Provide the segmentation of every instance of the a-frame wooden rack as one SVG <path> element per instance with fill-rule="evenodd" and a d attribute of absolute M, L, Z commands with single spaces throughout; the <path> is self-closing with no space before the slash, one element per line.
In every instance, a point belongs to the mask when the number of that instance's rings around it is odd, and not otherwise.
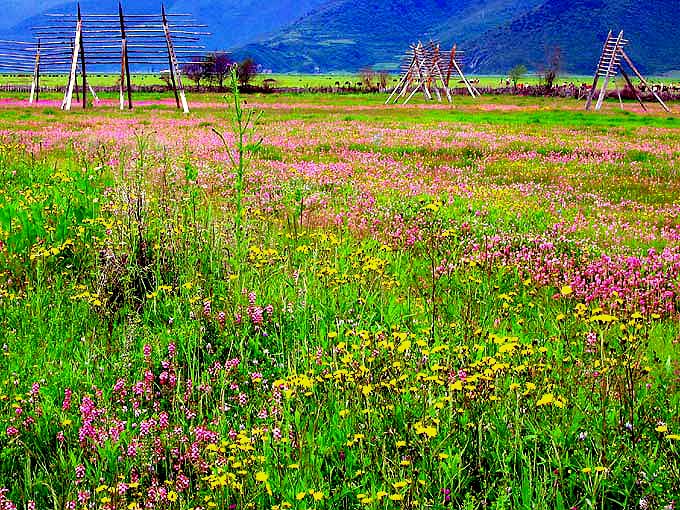
<path fill-rule="evenodd" d="M 624 37 L 624 32 L 620 31 L 617 35 L 610 31 L 605 42 L 599 61 L 591 89 L 586 102 L 586 110 L 590 110 L 596 93 L 598 83 L 601 77 L 603 81 L 595 107 L 596 111 L 601 109 L 604 99 L 606 98 L 610 81 L 620 72 L 628 86 L 632 90 L 643 109 L 648 111 L 637 89 L 623 66 L 624 62 L 645 87 L 649 90 L 666 112 L 670 112 L 669 108 L 641 74 L 623 48 L 629 43 Z M 617 94 L 621 99 L 620 92 L 617 86 Z M 624 104 L 620 101 L 621 107 Z"/>
<path fill-rule="evenodd" d="M 53 14 L 47 15 L 51 21 L 47 26 L 34 27 L 34 35 L 51 49 L 50 56 L 41 58 L 39 43 L 36 50 L 34 83 L 39 83 L 41 68 L 46 67 L 51 71 L 64 70 L 68 73 L 68 81 L 62 104 L 62 109 L 71 110 L 74 95 L 78 90 L 78 73 L 82 79 L 83 109 L 88 107 L 88 90 L 97 99 L 93 89 L 87 84 L 87 71 L 93 67 L 120 68 L 119 104 L 121 109 L 133 109 L 131 77 L 130 71 L 131 65 L 160 66 L 169 65 L 170 83 L 173 90 L 178 108 L 187 114 L 189 110 L 181 74 L 181 65 L 188 63 L 205 48 L 198 44 L 200 37 L 210 34 L 196 30 L 206 25 L 199 25 L 188 14 L 168 14 L 162 4 L 159 14 L 135 14 L 126 16 L 120 1 L 117 14 L 82 14 L 78 3 L 76 15 Z"/>
<path fill-rule="evenodd" d="M 40 41 L 35 42 L 23 41 L 0 40 L 0 72 L 5 73 L 17 73 L 23 75 L 33 75 L 31 85 L 29 103 L 38 102 L 40 85 L 39 80 L 41 64 L 41 55 L 44 51 L 49 58 L 50 54 L 49 49 L 42 50 Z"/>
<path fill-rule="evenodd" d="M 435 98 L 441 103 L 445 95 L 449 103 L 453 102 L 451 91 L 450 82 L 452 75 L 456 74 L 465 85 L 472 97 L 478 97 L 479 93 L 462 71 L 463 61 L 463 53 L 454 45 L 450 53 L 443 55 L 439 43 L 431 42 L 425 46 L 420 40 L 417 44 L 412 44 L 403 60 L 401 77 L 398 83 L 384 104 L 396 103 L 405 97 L 403 104 L 407 104 L 420 91 L 428 102 Z"/>

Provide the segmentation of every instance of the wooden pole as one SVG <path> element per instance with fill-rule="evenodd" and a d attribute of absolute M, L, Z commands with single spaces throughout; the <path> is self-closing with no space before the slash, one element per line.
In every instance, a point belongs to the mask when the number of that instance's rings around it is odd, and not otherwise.
<path fill-rule="evenodd" d="M 435 75 L 435 82 L 437 78 L 441 81 L 442 87 L 445 94 L 448 102 L 452 104 L 452 99 L 447 85 L 445 82 L 443 73 L 440 66 L 441 60 L 440 45 L 437 43 L 434 61 L 433 73 L 431 74 Z"/>
<path fill-rule="evenodd" d="M 413 47 L 414 53 L 412 64 L 406 75 L 406 80 L 399 95 L 394 99 L 394 103 L 396 103 L 405 97 L 412 85 L 415 80 L 416 68 L 418 64 L 418 60 L 415 51 L 415 47 Z"/>
<path fill-rule="evenodd" d="M 436 65 L 436 70 L 441 80 L 448 102 L 451 103 L 453 102 L 452 98 L 448 84 L 445 83 L 442 71 L 438 63 Z"/>
<path fill-rule="evenodd" d="M 628 85 L 635 95 L 639 103 L 645 112 L 648 111 L 638 92 L 624 68 L 620 65 L 619 69 L 621 73 Z"/>
<path fill-rule="evenodd" d="M 602 64 L 604 60 L 605 53 L 610 42 L 612 35 L 612 31 L 610 30 L 604 45 L 596 70 L 592 86 L 590 91 L 588 97 L 586 104 L 586 110 L 590 110 L 595 93 L 596 89 L 599 79 L 599 71 Z"/>
<path fill-rule="evenodd" d="M 40 77 L 40 41 L 38 40 L 36 52 L 35 62 L 34 73 L 30 96 L 29 103 L 39 102 L 39 89 L 40 85 L 39 81 Z"/>
<path fill-rule="evenodd" d="M 414 80 L 414 74 L 413 69 L 409 69 L 407 76 L 407 79 L 403 86 L 401 91 L 397 97 L 395 97 L 394 101 L 395 105 L 397 102 L 405 97 Z"/>
<path fill-rule="evenodd" d="M 426 61 L 421 61 L 417 55 L 416 60 L 417 58 L 415 69 L 419 85 L 415 88 L 404 102 L 404 104 L 410 103 L 410 101 L 417 92 L 422 89 L 426 100 L 431 100 L 432 97 L 427 87 L 427 82 L 426 84 L 425 78 L 421 71 L 422 68 Z M 418 46 L 421 47 L 421 45 Z M 418 55 L 418 53 L 415 54 Z M 422 55 L 419 56 L 422 57 Z"/>
<path fill-rule="evenodd" d="M 172 91 L 175 96 L 175 101 L 177 104 L 177 108 L 181 108 L 179 101 L 179 95 L 177 92 L 177 81 L 175 78 L 175 66 L 172 65 L 172 59 L 170 56 L 170 52 L 168 52 L 168 64 L 170 67 L 170 82 L 172 85 Z"/>
<path fill-rule="evenodd" d="M 620 90 L 617 83 L 616 87 L 616 91 L 617 95 L 620 105 L 620 109 L 624 111 L 624 107 L 621 95 Z"/>
<path fill-rule="evenodd" d="M 413 97 L 418 90 L 423 89 L 424 95 L 426 100 L 432 100 L 432 97 L 427 86 L 426 78 L 421 71 L 423 67 L 426 63 L 426 59 L 422 56 L 422 43 L 419 43 L 415 50 L 416 65 L 415 68 L 419 82 L 419 86 L 413 90 L 413 91 L 404 103 L 407 104 Z"/>
<path fill-rule="evenodd" d="M 671 111 L 669 107 L 665 104 L 661 98 L 652 88 L 646 80 L 641 74 L 636 67 L 632 61 L 622 48 L 620 52 L 624 59 L 631 69 L 646 87 L 651 91 L 654 96 L 664 109 L 666 112 L 670 113 Z"/>
<path fill-rule="evenodd" d="M 126 83 L 128 104 L 128 109 L 133 110 L 131 80 L 129 64 L 128 50 L 124 16 L 121 2 L 119 2 L 119 18 L 122 42 L 122 56 L 121 68 L 122 72 L 121 79 L 121 109 L 123 109 L 122 85 L 123 81 L 123 74 L 124 74 Z"/>
<path fill-rule="evenodd" d="M 174 67 L 173 62 L 170 51 L 169 44 L 168 47 L 168 59 L 170 74 L 171 82 L 173 91 L 176 101 L 177 109 L 181 108 L 180 102 L 180 98 L 178 93 Z M 162 13 L 165 17 L 165 12 L 164 5 L 162 5 Z"/>
<path fill-rule="evenodd" d="M 97 96 L 96 92 L 90 83 L 88 81 L 88 89 L 90 92 L 93 98 L 93 103 L 96 105 L 98 105 L 99 101 L 99 97 Z"/>
<path fill-rule="evenodd" d="M 390 95 L 386 101 L 385 104 L 389 104 L 392 99 L 397 93 L 399 89 L 402 85 L 407 79 L 410 72 L 410 66 L 409 69 L 406 73 L 405 72 L 399 82 Z M 413 66 L 413 62 L 412 60 L 411 66 Z"/>
<path fill-rule="evenodd" d="M 180 72 L 175 53 L 169 28 L 164 5 L 162 5 L 162 22 L 170 64 L 171 78 L 174 73 L 176 82 L 175 92 L 179 97 L 179 101 L 184 112 L 184 113 L 189 114 L 189 109 L 185 94 Z"/>
<path fill-rule="evenodd" d="M 125 54 L 125 48 L 126 42 L 124 38 L 121 41 L 121 67 L 119 89 L 119 105 L 121 111 L 125 109 Z"/>
<path fill-rule="evenodd" d="M 69 81 L 62 106 L 62 109 L 70 112 L 71 108 L 74 88 L 76 81 L 76 72 L 80 46 L 80 40 L 82 36 L 82 22 L 78 20 L 76 27 L 75 41 L 73 47 L 73 52 L 69 76 Z"/>
<path fill-rule="evenodd" d="M 445 83 L 448 88 L 449 86 L 450 80 L 452 72 L 454 60 L 455 61 L 457 46 L 458 45 L 454 44 L 450 53 L 449 65 L 448 68 L 447 72 L 446 81 Z"/>
<path fill-rule="evenodd" d="M 427 67 L 427 54 L 422 44 L 420 46 L 422 63 L 418 69 L 418 73 L 422 82 L 426 100 L 431 100 L 433 99 L 431 91 L 429 90 L 429 70 Z M 424 67 L 424 71 L 428 71 L 428 73 L 421 72 Z"/>
<path fill-rule="evenodd" d="M 474 98 L 479 94 L 469 81 L 467 79 L 462 70 L 458 64 L 454 58 L 453 65 L 459 75 L 463 81 L 471 96 Z"/>
<path fill-rule="evenodd" d="M 84 45 L 84 41 L 82 35 L 80 41 L 80 49 L 81 69 L 82 83 L 83 105 L 83 109 L 87 109 L 87 77 L 85 56 Z M 77 12 L 79 22 L 82 23 L 82 19 L 80 5 L 78 2 L 78 14 Z"/>

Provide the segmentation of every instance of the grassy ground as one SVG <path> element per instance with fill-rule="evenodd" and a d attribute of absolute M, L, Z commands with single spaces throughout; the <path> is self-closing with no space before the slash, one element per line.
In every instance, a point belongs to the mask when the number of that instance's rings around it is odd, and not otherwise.
<path fill-rule="evenodd" d="M 31 109 L 15 100 L 0 101 L 0 484 L 3 508 L 77 508 L 348 508 L 672 508 L 680 502 L 679 334 L 680 286 L 680 123 L 655 107 L 649 115 L 608 102 L 603 113 L 583 112 L 583 103 L 540 98 L 462 98 L 453 105 L 382 106 L 384 95 L 248 95 L 242 117 L 231 96 L 194 96 L 188 117 L 150 95 L 132 112 L 118 112 L 113 105 L 64 113 L 54 99 Z M 248 123 L 248 108 L 263 112 Z"/>
<path fill-rule="evenodd" d="M 260 86 L 264 80 L 274 80 L 277 87 L 292 88 L 298 87 L 303 88 L 334 87 L 337 82 L 343 87 L 348 82 L 353 86 L 358 82 L 362 82 L 363 78 L 357 74 L 302 75 L 297 74 L 265 74 L 256 76 L 253 83 Z M 119 75 L 94 73 L 87 76 L 92 86 L 114 86 L 118 83 Z M 30 85 L 33 76 L 25 75 L 19 75 L 1 74 L 0 79 L 0 85 Z M 133 74 L 132 79 L 133 85 L 165 85 L 158 74 Z M 491 87 L 504 85 L 506 76 L 477 76 L 471 75 L 467 77 L 472 80 L 479 80 L 479 86 L 487 86 Z M 42 78 L 42 85 L 47 86 L 64 86 L 67 76 L 53 75 L 47 75 Z M 570 82 L 578 84 L 592 82 L 592 76 L 570 76 L 559 77 L 557 83 Z M 677 84 L 678 79 L 663 77 L 648 77 L 652 83 Z M 532 74 L 522 78 L 521 82 L 528 85 L 535 85 L 540 83 L 540 77 Z M 398 79 L 397 75 L 391 77 L 391 83 Z M 625 85 L 622 81 L 619 85 L 622 89 Z M 616 84 L 612 82 L 612 89 Z"/>

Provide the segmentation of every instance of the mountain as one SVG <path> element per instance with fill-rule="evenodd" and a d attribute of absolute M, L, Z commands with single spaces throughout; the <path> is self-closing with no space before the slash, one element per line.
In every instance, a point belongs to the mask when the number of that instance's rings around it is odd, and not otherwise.
<path fill-rule="evenodd" d="M 516 64 L 523 64 L 532 69 L 540 69 L 552 48 L 560 47 L 564 72 L 583 74 L 592 74 L 608 30 L 623 30 L 630 41 L 628 52 L 646 74 L 659 74 L 680 68 L 680 0 L 300 0 L 164 0 L 169 12 L 191 14 L 214 35 L 204 41 L 205 48 L 232 50 L 237 58 L 252 56 L 259 63 L 278 72 L 355 71 L 367 66 L 391 70 L 398 68 L 401 56 L 413 41 L 439 39 L 446 48 L 456 42 L 466 53 L 469 71 L 482 74 L 505 73 Z M 30 40 L 32 26 L 45 24 L 45 12 L 74 13 L 76 1 L 54 0 L 0 0 L 6 8 L 0 23 L 0 38 Z M 118 0 L 81 0 L 83 13 L 116 13 Z M 123 0 L 126 13 L 159 12 L 161 0 Z"/>
<path fill-rule="evenodd" d="M 212 36 L 204 39 L 205 45 L 210 49 L 225 49 L 243 45 L 283 28 L 328 0 L 164 0 L 167 11 L 171 13 L 190 13 L 201 23 L 208 25 L 207 31 L 211 32 Z M 76 1 L 52 0 L 4 0 L 11 3 L 10 16 L 0 20 L 0 35 L 5 38 L 20 40 L 27 40 L 31 38 L 31 27 L 45 24 L 45 13 L 75 13 Z M 125 13 L 159 13 L 162 0 L 124 0 L 123 5 Z M 117 13 L 118 0 L 81 0 L 80 5 L 83 13 Z"/>
<path fill-rule="evenodd" d="M 609 30 L 624 30 L 625 38 L 630 41 L 626 51 L 644 74 L 657 74 L 680 69 L 680 40 L 677 36 L 680 31 L 680 2 L 676 0 L 657 0 L 642 2 L 638 0 L 546 0 L 542 5 L 519 16 L 513 20 L 489 31 L 469 43 L 470 69 L 478 73 L 490 73 L 507 70 L 516 64 L 524 64 L 532 68 L 539 68 L 546 59 L 546 54 L 556 47 L 560 48 L 564 72 L 589 74 L 593 72 Z"/>
<path fill-rule="evenodd" d="M 446 43 L 453 41 L 468 40 L 540 4 L 541 0 L 360 0 L 331 0 L 271 37 L 239 49 L 237 55 L 249 55 L 275 70 L 292 70 L 301 72 L 355 70 L 368 65 L 378 68 L 393 69 L 398 68 L 400 57 L 411 43 L 418 39 L 440 38 Z"/>
<path fill-rule="evenodd" d="M 561 49 L 563 71 L 588 75 L 593 72 L 608 29 L 623 30 L 630 43 L 628 52 L 644 73 L 657 74 L 680 69 L 680 0 L 541 0 L 333 0 L 272 36 L 241 48 L 236 54 L 252 56 L 274 70 L 323 71 L 355 70 L 367 65 L 394 70 L 408 44 L 419 39 L 439 38 L 446 47 L 456 42 L 467 53 L 469 70 L 476 73 L 505 73 L 516 64 L 524 64 L 531 69 L 540 69 L 554 47 Z"/>
<path fill-rule="evenodd" d="M 3 0 L 3 15 L 0 19 L 0 32 L 9 34 L 14 26 L 19 24 L 24 20 L 35 14 L 37 6 L 35 2 L 29 2 L 25 0 Z M 39 9 L 43 10 L 49 9 L 64 2 L 63 0 L 42 0 Z"/>

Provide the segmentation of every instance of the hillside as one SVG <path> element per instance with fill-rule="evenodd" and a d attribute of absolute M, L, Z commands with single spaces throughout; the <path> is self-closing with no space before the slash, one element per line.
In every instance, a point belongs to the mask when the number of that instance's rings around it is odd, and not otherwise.
<path fill-rule="evenodd" d="M 524 64 L 531 69 L 540 69 L 550 48 L 560 46 L 565 73 L 591 74 L 608 29 L 624 29 L 631 42 L 629 53 L 638 61 L 644 73 L 657 74 L 680 69 L 680 4 L 678 0 L 527 0 L 165 0 L 169 12 L 190 12 L 214 34 L 203 42 L 207 49 L 230 49 L 238 59 L 250 55 L 266 67 L 278 72 L 307 72 L 356 71 L 364 67 L 393 70 L 398 67 L 401 56 L 410 43 L 417 40 L 438 39 L 446 46 L 456 43 L 466 51 L 469 71 L 482 74 L 504 73 L 517 64 Z M 34 0 L 8 0 L 9 12 L 0 22 L 0 38 L 27 39 L 31 37 L 31 27 L 44 21 L 44 12 L 74 12 L 75 3 L 62 0 L 42 0 L 38 9 Z M 128 0 L 123 3 L 127 13 L 158 12 L 161 0 Z M 118 0 L 82 0 L 82 10 L 87 13 L 115 12 Z"/>
<path fill-rule="evenodd" d="M 8 34 L 12 33 L 12 28 L 19 24 L 26 19 L 36 14 L 36 3 L 23 0 L 3 0 L 3 15 L 0 19 L 0 33 Z M 64 0 L 42 0 L 40 10 L 50 9 L 62 3 Z"/>
<path fill-rule="evenodd" d="M 560 46 L 563 59 L 563 68 L 565 72 L 590 74 L 594 69 L 608 31 L 623 29 L 630 42 L 628 52 L 644 73 L 657 74 L 680 68 L 680 40 L 676 37 L 680 30 L 680 3 L 676 0 L 656 0 L 649 2 L 640 2 L 636 0 L 548 0 L 538 8 L 522 15 L 510 22 L 489 31 L 470 44 L 470 55 L 474 56 L 469 63 L 472 71 L 479 73 L 491 73 L 506 70 L 519 62 L 533 68 L 540 67 L 546 59 L 546 53 L 551 47 Z"/>
<path fill-rule="evenodd" d="M 314 71 L 356 70 L 366 65 L 394 69 L 398 63 L 398 58 L 408 43 L 418 39 L 437 38 L 447 45 L 457 42 L 466 50 L 470 71 L 478 73 L 503 73 L 519 62 L 532 69 L 540 69 L 550 48 L 561 47 L 565 72 L 591 74 L 609 28 L 624 29 L 631 42 L 629 52 L 640 64 L 641 69 L 648 73 L 657 74 L 680 69 L 680 40 L 676 36 L 680 31 L 680 2 L 676 0 L 656 0 L 648 2 L 632 0 L 524 0 L 513 2 L 502 0 L 471 1 L 467 0 L 410 0 L 401 2 L 378 0 L 335 0 L 293 24 L 274 36 L 241 49 L 240 54 L 249 54 L 277 70 Z"/>
<path fill-rule="evenodd" d="M 201 23 L 208 25 L 208 29 L 213 35 L 204 41 L 209 49 L 224 49 L 243 45 L 283 28 L 327 0 L 190 0 L 164 0 L 168 12 L 183 13 L 190 13 Z M 71 13 L 75 11 L 75 2 L 65 2 L 61 0 L 41 0 L 40 8 L 36 8 L 35 2 L 23 0 L 7 0 L 14 3 L 11 16 L 0 23 L 0 35 L 5 38 L 24 40 L 31 38 L 31 27 L 44 22 L 44 13 Z M 125 13 L 154 13 L 160 10 L 161 0 L 129 0 L 123 2 Z M 100 13 L 117 12 L 118 0 L 81 0 L 82 13 Z"/>
<path fill-rule="evenodd" d="M 398 66 L 400 56 L 412 41 L 417 39 L 442 38 L 447 44 L 458 40 L 468 40 L 493 27 L 510 20 L 520 13 L 539 4 L 541 0 L 522 0 L 510 3 L 504 0 L 411 0 L 399 1 L 367 0 L 332 0 L 272 37 L 240 49 L 237 53 L 241 55 L 250 55 L 276 70 L 301 72 L 353 70 L 369 65 L 379 68 L 393 69 Z"/>

